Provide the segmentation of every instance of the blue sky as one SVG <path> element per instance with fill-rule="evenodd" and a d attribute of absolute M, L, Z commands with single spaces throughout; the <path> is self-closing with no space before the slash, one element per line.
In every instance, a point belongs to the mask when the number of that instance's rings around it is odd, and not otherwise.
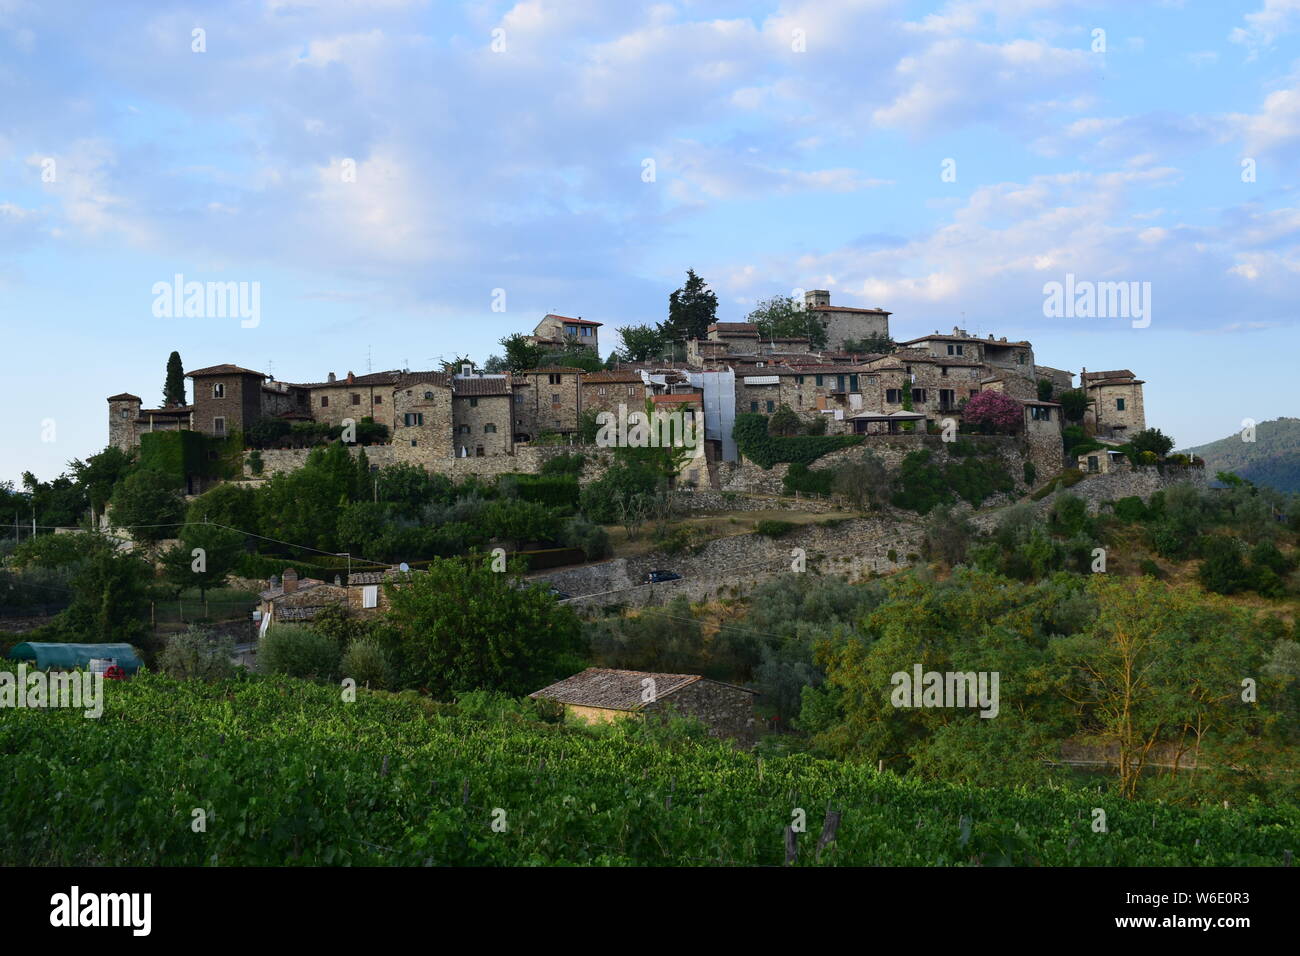
<path fill-rule="evenodd" d="M 294 382 L 495 352 L 500 336 L 531 328 L 547 310 L 601 321 L 606 352 L 618 326 L 663 320 L 668 295 L 692 267 L 718 292 L 720 319 L 741 321 L 757 297 L 827 287 L 836 303 L 889 308 L 896 339 L 954 327 L 1033 340 L 1039 362 L 1072 370 L 1129 367 L 1146 380 L 1147 419 L 1187 446 L 1227 435 L 1245 420 L 1300 414 L 1294 387 L 1300 259 L 1300 0 L 1125 2 L 1030 0 L 719 2 L 284 0 L 197 3 L 0 1 L 0 307 L 8 356 L 1 386 L 8 427 L 0 453 L 0 481 L 32 469 L 44 480 L 107 444 L 106 396 L 126 390 L 158 403 L 167 354 L 177 348 L 188 369 L 230 361 Z M 1078 280 L 1151 282 L 1152 322 L 1043 317 L 1044 282 Z M 156 318 L 152 287 L 181 273 L 188 280 L 260 283 L 261 321 L 252 329 L 231 318 Z M 505 289 L 506 312 L 492 312 L 493 290 Z"/>

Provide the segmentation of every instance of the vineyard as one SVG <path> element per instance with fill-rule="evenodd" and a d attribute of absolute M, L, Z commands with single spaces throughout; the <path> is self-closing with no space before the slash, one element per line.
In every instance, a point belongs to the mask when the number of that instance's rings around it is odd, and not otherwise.
<path fill-rule="evenodd" d="M 212 685 L 148 676 L 107 686 L 104 716 L 86 720 L 78 710 L 0 710 L 0 756 L 6 775 L 0 798 L 0 865 L 782 865 L 791 857 L 794 865 L 1282 865 L 1300 843 L 1300 810 L 1241 807 L 1194 810 L 1126 801 L 1085 791 L 998 791 L 911 782 L 864 766 L 796 756 L 759 760 L 721 744 L 664 744 L 513 718 L 477 719 L 426 701 L 360 692 L 356 703 L 343 702 L 338 690 L 286 679 L 245 678 Z M 1094 808 L 1105 810 L 1107 832 L 1094 832 Z M 828 809 L 838 813 L 838 829 L 822 836 Z M 785 832 L 803 809 L 807 832 Z"/>

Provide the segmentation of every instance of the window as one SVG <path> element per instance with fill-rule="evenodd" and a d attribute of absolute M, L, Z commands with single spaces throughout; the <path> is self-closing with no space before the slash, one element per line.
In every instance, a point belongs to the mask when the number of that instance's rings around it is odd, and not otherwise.
<path fill-rule="evenodd" d="M 1093 455 L 1088 457 L 1088 471 L 1091 473 L 1095 473 L 1099 471 L 1099 461 L 1098 456 Z"/>
<path fill-rule="evenodd" d="M 548 384 L 555 385 L 562 384 L 562 374 L 548 374 Z"/>
<path fill-rule="evenodd" d="M 378 585 L 368 585 L 363 588 L 362 599 L 362 608 L 377 608 L 378 604 Z"/>
<path fill-rule="evenodd" d="M 359 393 L 351 393 L 351 404 L 355 406 L 360 405 L 361 401 L 361 397 Z"/>
<path fill-rule="evenodd" d="M 940 370 L 941 377 L 947 377 L 949 373 L 949 370 L 947 366 L 941 366 L 941 372 Z"/>
<path fill-rule="evenodd" d="M 576 326 L 567 325 L 563 327 L 566 334 L 570 336 L 575 336 L 578 334 L 578 330 Z"/>
<path fill-rule="evenodd" d="M 1126 406 L 1125 405 L 1125 398 L 1116 398 L 1116 407 L 1117 411 L 1124 411 Z"/>
<path fill-rule="evenodd" d="M 774 412 L 775 408 L 775 402 L 771 400 L 766 400 L 766 412 L 770 413 Z"/>
<path fill-rule="evenodd" d="M 470 434 L 470 426 L 465 424 L 458 426 L 457 431 L 461 434 Z"/>
<path fill-rule="evenodd" d="M 597 389 L 598 395 L 602 397 L 606 395 L 606 388 L 602 386 Z"/>
<path fill-rule="evenodd" d="M 581 327 L 581 336 L 586 337 L 591 337 L 595 331 L 591 327 Z"/>
<path fill-rule="evenodd" d="M 377 405 L 381 405 L 383 402 L 383 395 L 375 395 L 373 398 L 373 404 Z"/>
<path fill-rule="evenodd" d="M 750 401 L 750 412 L 754 413 L 758 412 L 758 401 Z"/>
<path fill-rule="evenodd" d="M 823 375 L 815 375 L 815 385 L 818 387 L 822 387 L 824 383 L 824 379 Z"/>
<path fill-rule="evenodd" d="M 415 439 L 411 439 L 410 444 L 411 447 L 417 447 L 417 440 Z"/>
<path fill-rule="evenodd" d="M 849 376 L 850 386 L 850 391 L 855 393 L 859 391 L 859 377 L 856 373 Z"/>
<path fill-rule="evenodd" d="M 423 413 L 404 413 L 404 425 L 408 427 L 417 426 L 421 426 L 424 424 L 423 417 Z"/>
<path fill-rule="evenodd" d="M 798 375 L 795 377 L 796 381 L 796 385 L 802 386 L 804 383 L 804 375 Z"/>
<path fill-rule="evenodd" d="M 551 404 L 553 408 L 559 407 L 561 403 L 559 393 L 551 394 Z"/>
<path fill-rule="evenodd" d="M 1031 406 L 1031 420 L 1036 421 L 1051 421 L 1051 409 L 1047 407 L 1037 406 Z"/>
<path fill-rule="evenodd" d="M 321 395 L 321 407 L 328 407 L 329 403 L 329 397 L 326 395 Z"/>
<path fill-rule="evenodd" d="M 212 394 L 214 399 L 220 399 L 225 397 L 225 388 L 224 383 L 214 383 L 212 387 Z"/>
<path fill-rule="evenodd" d="M 435 397 L 432 391 L 425 391 L 423 396 L 425 400 L 431 400 Z"/>
<path fill-rule="evenodd" d="M 477 397 L 470 397 L 469 402 L 471 407 L 477 407 L 478 403 Z"/>
<path fill-rule="evenodd" d="M 635 396 L 636 392 L 636 386 L 628 385 L 627 391 L 629 396 Z"/>
<path fill-rule="evenodd" d="M 913 388 L 912 393 L 912 398 L 915 403 L 925 403 L 927 400 L 927 390 L 923 388 Z"/>
<path fill-rule="evenodd" d="M 1017 364 L 1024 365 L 1025 363 L 1025 354 L 1022 352 L 1018 352 L 1016 355 Z"/>
<path fill-rule="evenodd" d="M 484 433 L 489 434 L 496 433 L 496 428 L 495 424 L 491 423 L 487 423 L 484 427 Z"/>
<path fill-rule="evenodd" d="M 223 436 L 226 434 L 226 419 L 223 417 L 215 417 L 213 420 L 213 434 Z"/>
<path fill-rule="evenodd" d="M 893 404 L 900 404 L 902 399 L 902 389 L 886 389 L 886 403 Z"/>
<path fill-rule="evenodd" d="M 129 413 L 127 409 L 123 409 L 120 413 L 120 417 L 125 420 L 129 417 Z"/>
<path fill-rule="evenodd" d="M 485 451 L 483 446 L 480 445 L 476 447 L 475 457 L 485 457 Z"/>

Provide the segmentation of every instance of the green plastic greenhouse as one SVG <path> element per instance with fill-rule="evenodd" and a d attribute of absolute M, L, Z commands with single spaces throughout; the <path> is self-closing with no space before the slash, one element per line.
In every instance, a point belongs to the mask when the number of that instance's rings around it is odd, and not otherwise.
<path fill-rule="evenodd" d="M 71 670 L 88 668 L 91 659 L 113 658 L 127 674 L 133 674 L 140 668 L 141 662 L 134 648 L 127 643 L 107 643 L 99 644 L 24 642 L 13 647 L 9 654 L 10 659 L 32 661 L 39 669 Z"/>

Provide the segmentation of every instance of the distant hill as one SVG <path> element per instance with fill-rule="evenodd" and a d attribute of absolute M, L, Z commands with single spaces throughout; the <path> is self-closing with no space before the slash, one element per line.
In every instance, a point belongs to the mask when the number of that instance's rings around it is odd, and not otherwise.
<path fill-rule="evenodd" d="M 1211 476 L 1219 471 L 1231 471 L 1257 484 L 1288 492 L 1300 492 L 1300 418 L 1283 417 L 1276 420 L 1259 423 L 1256 427 L 1256 440 L 1252 443 L 1243 441 L 1240 433 L 1197 447 L 1181 449 L 1185 453 L 1198 455 L 1206 461 L 1206 473 Z"/>

